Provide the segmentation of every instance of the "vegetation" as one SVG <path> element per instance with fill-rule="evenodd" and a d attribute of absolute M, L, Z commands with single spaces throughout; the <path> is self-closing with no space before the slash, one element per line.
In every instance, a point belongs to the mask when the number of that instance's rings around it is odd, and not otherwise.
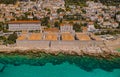
<path fill-rule="evenodd" d="M 97 29 L 101 29 L 100 25 L 99 25 L 96 23 L 94 23 L 94 27 Z"/>
<path fill-rule="evenodd" d="M 82 6 L 80 7 L 86 6 L 86 1 L 88 0 L 65 0 L 66 6 L 71 5 L 77 5 Z M 107 5 L 115 5 L 116 6 L 120 4 L 119 0 L 90 0 L 93 1 L 98 2 L 99 1 L 104 4 Z M 22 0 L 0 0 L 0 3 L 9 4 L 14 4 L 18 1 L 24 1 Z M 35 0 L 30 0 L 33 1 L 37 1 Z"/>
<path fill-rule="evenodd" d="M 18 37 L 16 33 L 14 32 L 13 34 L 9 35 L 7 39 L 5 40 L 5 44 L 14 44 L 16 41 L 17 37 Z"/>
<path fill-rule="evenodd" d="M 97 0 L 104 4 L 109 6 L 110 5 L 118 6 L 120 3 L 120 1 L 118 0 Z M 96 0 L 94 0 L 94 1 L 95 1 Z"/>
<path fill-rule="evenodd" d="M 9 4 L 14 4 L 19 0 L 0 0 L 0 3 Z"/>
<path fill-rule="evenodd" d="M 78 5 L 82 7 L 86 6 L 86 1 L 89 1 L 87 0 L 65 0 L 66 6 L 71 5 Z M 107 5 L 113 5 L 118 6 L 120 3 L 120 1 L 118 0 L 90 0 L 92 1 L 99 2 L 99 1 L 104 4 Z"/>
<path fill-rule="evenodd" d="M 43 26 L 47 26 L 48 28 L 50 24 L 49 23 L 50 18 L 49 17 L 45 17 L 41 19 L 41 25 Z"/>
<path fill-rule="evenodd" d="M 120 11 L 117 11 L 119 12 L 115 13 L 119 15 L 120 13 Z"/>
<path fill-rule="evenodd" d="M 1 32 L 4 28 L 4 23 L 2 22 L 0 22 L 0 30 Z"/>
<path fill-rule="evenodd" d="M 57 11 L 58 15 L 60 12 L 64 12 L 65 10 L 61 8 L 57 9 Z"/>
<path fill-rule="evenodd" d="M 86 0 L 65 0 L 66 6 L 71 5 L 75 5 L 86 6 Z"/>
<path fill-rule="evenodd" d="M 59 28 L 60 24 L 57 20 L 54 24 L 55 27 Z"/>
<path fill-rule="evenodd" d="M 2 44 L 6 41 L 6 37 L 4 36 L 0 36 L 0 44 Z"/>
<path fill-rule="evenodd" d="M 81 20 L 83 18 L 80 14 L 76 14 L 74 15 L 65 15 L 63 18 L 66 20 Z"/>
<path fill-rule="evenodd" d="M 120 23 L 119 21 L 119 26 L 116 28 L 120 29 Z"/>
<path fill-rule="evenodd" d="M 6 40 L 6 37 L 4 36 L 0 36 L 0 40 Z"/>
<path fill-rule="evenodd" d="M 73 29 L 77 32 L 81 32 L 83 30 L 81 28 L 82 24 L 78 24 L 76 23 L 74 24 L 73 25 Z"/>
<path fill-rule="evenodd" d="M 7 31 L 8 33 L 8 24 L 1 22 L 0 23 L 0 31 L 2 31 L 6 33 Z"/>

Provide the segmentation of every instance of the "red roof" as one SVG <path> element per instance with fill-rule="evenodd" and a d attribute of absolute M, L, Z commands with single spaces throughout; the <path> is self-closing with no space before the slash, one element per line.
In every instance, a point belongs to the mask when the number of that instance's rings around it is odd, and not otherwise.
<path fill-rule="evenodd" d="M 65 24 L 63 23 L 59 26 L 74 26 L 72 24 L 66 23 Z"/>

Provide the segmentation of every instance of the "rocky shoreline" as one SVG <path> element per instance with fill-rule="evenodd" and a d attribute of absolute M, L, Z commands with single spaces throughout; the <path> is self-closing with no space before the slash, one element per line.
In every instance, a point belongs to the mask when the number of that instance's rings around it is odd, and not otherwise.
<path fill-rule="evenodd" d="M 120 57 L 120 52 L 119 52 L 115 49 L 120 48 L 120 39 L 116 39 L 118 40 L 108 41 L 104 42 L 102 45 L 92 46 L 93 45 L 82 47 L 76 47 L 70 48 L 70 47 L 68 48 L 64 47 L 64 46 L 60 48 L 61 47 L 57 48 L 53 47 L 54 48 L 50 47 L 52 48 L 48 47 L 49 48 L 45 47 L 47 48 L 39 48 L 39 46 L 34 48 L 35 47 L 31 48 L 26 46 L 27 47 L 19 47 L 15 45 L 16 46 L 13 46 L 9 45 L 11 46 L 0 45 L 0 53 L 8 53 L 6 54 L 15 53 L 23 54 L 34 53 L 32 54 L 37 53 L 44 53 L 42 52 L 49 54 L 58 55 L 59 53 L 71 55 L 83 56 L 86 55 L 95 57 L 99 57 L 108 58 L 112 56 Z"/>
<path fill-rule="evenodd" d="M 27 47 L 29 48 L 23 47 L 12 46 L 14 47 L 10 46 L 8 46 L 0 45 L 0 54 L 16 54 L 16 53 L 21 55 L 22 54 L 26 55 L 30 53 L 31 55 L 34 54 L 44 53 L 49 54 L 58 55 L 60 53 L 67 55 L 83 56 L 89 56 L 99 58 L 103 58 L 107 59 L 115 57 L 120 57 L 120 52 L 117 51 L 109 46 L 105 45 L 104 46 L 92 47 L 93 46 L 89 47 L 86 47 L 86 49 L 80 49 L 82 48 L 76 49 L 78 48 L 70 49 L 62 48 L 64 49 L 60 48 L 31 48 Z"/>
<path fill-rule="evenodd" d="M 120 57 L 120 53 L 116 51 L 114 52 L 109 52 L 104 50 L 104 51 L 97 53 L 99 52 L 88 52 L 82 51 L 82 50 L 77 52 L 77 51 L 70 50 L 72 51 L 68 50 L 59 50 L 55 51 L 50 49 L 15 49 L 9 48 L 12 50 L 7 49 L 9 50 L 5 50 L 1 51 L 0 49 L 0 54 L 9 54 L 7 55 L 11 54 L 26 55 L 30 54 L 31 56 L 32 54 L 35 55 L 42 53 L 48 54 L 57 55 L 61 53 L 62 54 L 68 55 L 81 56 L 88 56 L 92 57 L 101 58 L 110 59 L 114 57 Z"/>
<path fill-rule="evenodd" d="M 50 63 L 54 65 L 57 65 L 67 62 L 70 64 L 73 64 L 88 72 L 98 68 L 102 69 L 106 71 L 111 72 L 115 69 L 119 69 L 120 67 L 120 53 L 117 52 L 113 53 L 108 52 L 96 53 L 92 54 L 94 53 L 86 53 L 83 51 L 81 51 L 81 54 L 78 54 L 73 51 L 70 51 L 73 53 L 65 53 L 68 51 L 60 51 L 56 53 L 49 53 L 48 51 L 44 50 L 21 50 L 23 51 L 19 50 L 14 50 L 16 51 L 9 52 L 5 53 L 7 52 L 0 52 L 0 63 L 4 65 L 11 64 L 15 66 L 18 66 L 24 64 L 35 66 L 43 66 L 48 63 Z"/>

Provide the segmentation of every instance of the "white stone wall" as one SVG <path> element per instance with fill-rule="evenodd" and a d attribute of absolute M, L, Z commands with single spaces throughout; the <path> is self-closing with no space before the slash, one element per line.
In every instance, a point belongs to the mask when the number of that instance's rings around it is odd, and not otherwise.
<path fill-rule="evenodd" d="M 23 40 L 17 40 L 16 43 L 18 47 L 22 47 L 35 48 L 48 48 L 49 46 L 49 41 L 45 41 L 41 40 L 37 41 Z"/>
<path fill-rule="evenodd" d="M 65 47 L 70 48 L 79 47 L 80 48 L 94 46 L 92 47 L 96 46 L 104 44 L 103 43 L 103 41 L 81 41 L 75 40 L 77 41 L 53 41 L 51 42 L 51 46 L 52 48 L 56 48 L 63 47 L 64 48 Z"/>
<path fill-rule="evenodd" d="M 73 41 L 59 41 L 61 40 L 55 41 L 50 41 L 40 40 L 36 41 L 24 40 L 17 40 L 16 42 L 18 47 L 22 47 L 35 48 L 50 48 L 48 47 L 59 49 L 63 49 L 61 48 L 66 49 L 64 48 L 69 49 L 81 48 L 79 49 L 83 48 L 92 47 L 96 47 L 102 45 L 103 45 L 103 41 L 81 41 L 77 40 Z"/>

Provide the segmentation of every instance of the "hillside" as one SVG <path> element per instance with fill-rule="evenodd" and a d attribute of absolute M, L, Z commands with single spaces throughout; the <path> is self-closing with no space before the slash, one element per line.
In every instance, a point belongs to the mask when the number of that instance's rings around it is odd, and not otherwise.
<path fill-rule="evenodd" d="M 111 5 L 118 6 L 120 4 L 120 0 L 88 0 L 91 1 L 100 2 L 106 5 Z M 72 4 L 79 5 L 84 5 L 86 1 L 89 1 L 87 0 L 65 0 L 66 4 L 69 5 L 74 5 Z"/>
<path fill-rule="evenodd" d="M 96 1 L 96 2 L 100 1 L 102 3 L 106 5 L 113 5 L 118 6 L 120 4 L 120 0 L 90 0 L 92 1 Z M 65 0 L 67 6 L 68 5 L 73 5 L 73 4 L 82 6 L 86 4 L 84 3 L 89 0 Z M 15 1 L 19 1 L 17 0 L 0 0 L 0 3 L 11 4 L 15 4 L 17 2 Z M 20 1 L 28 1 L 26 0 L 19 0 Z M 33 0 L 31 1 L 35 1 L 37 0 Z"/>

